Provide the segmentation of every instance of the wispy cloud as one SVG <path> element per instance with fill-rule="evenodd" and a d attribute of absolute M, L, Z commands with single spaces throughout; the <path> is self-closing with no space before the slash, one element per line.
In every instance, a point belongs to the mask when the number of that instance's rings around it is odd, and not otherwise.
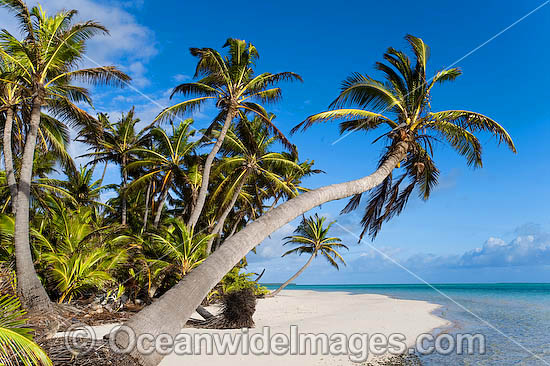
<path fill-rule="evenodd" d="M 179 82 L 183 82 L 191 80 L 192 78 L 191 76 L 184 74 L 176 74 L 173 78 L 174 81 Z"/>

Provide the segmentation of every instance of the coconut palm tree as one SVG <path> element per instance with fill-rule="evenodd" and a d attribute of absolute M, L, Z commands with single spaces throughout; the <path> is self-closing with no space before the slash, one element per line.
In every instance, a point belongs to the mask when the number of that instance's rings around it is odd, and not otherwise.
<path fill-rule="evenodd" d="M 26 326 L 26 322 L 22 317 L 26 314 L 20 308 L 20 303 L 17 297 L 6 295 L 0 297 L 0 364 L 5 365 L 44 366 L 50 366 L 52 363 L 44 351 L 33 341 L 32 330 Z"/>
<path fill-rule="evenodd" d="M 89 168 L 81 166 L 78 170 L 73 167 L 69 167 L 64 170 L 66 176 L 66 180 L 54 180 L 53 182 L 57 183 L 57 186 L 63 188 L 70 196 L 73 199 L 75 204 L 72 208 L 87 207 L 97 208 L 101 206 L 110 208 L 100 201 L 100 196 L 103 191 L 113 187 L 101 185 L 102 179 L 93 181 L 94 167 Z"/>
<path fill-rule="evenodd" d="M 15 80 L 17 75 L 13 71 L 17 69 L 8 59 L 0 56 L 0 109 L 4 112 L 3 147 L 4 164 L 7 182 L 10 192 L 12 204 L 12 212 L 15 213 L 16 205 L 12 203 L 15 201 L 17 194 L 17 184 L 15 174 L 12 145 L 12 133 L 13 123 L 17 116 L 19 107 L 23 100 L 22 93 L 22 89 Z"/>
<path fill-rule="evenodd" d="M 92 124 L 95 120 L 84 111 L 76 106 L 75 102 L 90 102 L 87 90 L 83 87 L 71 85 L 75 81 L 119 85 L 128 81 L 129 77 L 114 67 L 98 67 L 83 69 L 77 68 L 86 49 L 86 41 L 95 35 L 108 33 L 106 28 L 93 21 L 74 23 L 73 19 L 77 13 L 75 10 L 63 11 L 49 17 L 39 6 L 29 9 L 23 0 L 0 0 L 0 5 L 15 13 L 24 34 L 24 40 L 19 39 L 6 31 L 2 31 L 0 38 L 1 42 L 0 55 L 15 67 L 16 80 L 9 81 L 20 86 L 27 99 L 22 112 L 28 126 L 20 170 L 16 203 L 15 235 L 14 239 L 16 251 L 18 286 L 18 293 L 25 307 L 34 310 L 49 310 L 51 303 L 34 269 L 29 239 L 29 204 L 33 162 L 43 107 L 54 117 L 60 118 L 75 125 Z"/>
<path fill-rule="evenodd" d="M 310 254 L 310 257 L 303 267 L 277 289 L 268 296 L 275 296 L 289 284 L 302 274 L 315 258 L 319 255 L 325 258 L 331 266 L 339 270 L 339 263 L 346 264 L 342 256 L 338 253 L 337 249 L 342 248 L 349 249 L 346 245 L 342 244 L 340 238 L 327 236 L 334 221 L 325 226 L 326 217 L 320 217 L 316 214 L 303 219 L 299 226 L 294 230 L 295 235 L 285 237 L 284 240 L 288 240 L 283 245 L 291 244 L 298 246 L 286 252 L 282 256 L 284 257 L 290 254 L 296 254 L 300 255 L 305 253 Z"/>
<path fill-rule="evenodd" d="M 133 160 L 134 149 L 146 146 L 149 138 L 149 126 L 139 131 L 136 130 L 136 126 L 140 121 L 135 115 L 134 107 L 127 113 L 122 115 L 119 121 L 115 123 L 111 123 L 108 119 L 104 121 L 105 125 L 105 129 L 102 134 L 101 138 L 98 142 L 98 147 L 94 147 L 97 151 L 83 155 L 89 157 L 93 159 L 87 164 L 92 165 L 102 162 L 106 163 L 111 162 L 119 165 L 122 178 L 122 183 L 120 188 L 121 204 L 121 226 L 127 226 L 127 201 L 128 171 L 127 167 Z"/>
<path fill-rule="evenodd" d="M 210 256 L 181 282 L 165 293 L 163 297 L 134 316 L 126 324 L 137 334 L 157 334 L 164 333 L 177 334 L 200 302 L 225 274 L 251 250 L 277 229 L 313 208 L 327 202 L 354 196 L 373 189 L 385 181 L 395 169 L 401 169 L 415 185 L 408 185 L 409 190 L 417 187 L 423 196 L 433 188 L 437 175 L 429 146 L 437 141 L 434 136 L 442 137 L 474 166 L 481 166 L 481 146 L 473 134 L 482 131 L 489 132 L 515 152 L 515 148 L 511 138 L 504 128 L 490 118 L 475 112 L 456 110 L 452 111 L 434 112 L 430 110 L 431 90 L 435 85 L 453 80 L 461 74 L 458 69 L 442 70 L 431 80 L 426 77 L 426 68 L 429 52 L 428 46 L 419 37 L 406 36 L 416 59 L 413 65 L 406 53 L 390 48 L 384 56 L 388 64 L 378 64 L 378 68 L 385 71 L 387 83 L 379 82 L 365 75 L 355 74 L 344 82 L 342 92 L 333 105 L 334 109 L 308 117 L 298 128 L 310 126 L 314 123 L 342 119 L 342 131 L 369 131 L 379 127 L 386 127 L 385 138 L 385 152 L 374 173 L 352 181 L 322 187 L 302 194 L 274 208 L 226 240 L 221 247 Z M 390 206 L 390 213 L 397 214 L 407 201 L 406 190 L 404 198 L 393 184 L 390 199 L 396 199 Z M 161 354 L 140 355 L 134 351 L 134 356 L 147 366 L 156 366 L 162 358 Z M 117 342 L 123 346 L 128 344 L 128 337 L 121 333 L 116 335 Z M 169 321 L 165 321 L 165 314 L 173 314 Z M 357 108 L 339 108 L 349 104 Z"/>
<path fill-rule="evenodd" d="M 212 165 L 217 154 L 221 147 L 231 123 L 236 116 L 242 116 L 246 113 L 252 113 L 258 115 L 274 133 L 278 135 L 284 143 L 290 145 L 285 137 L 270 120 L 265 110 L 258 102 L 271 103 L 281 99 L 281 89 L 273 85 L 284 80 L 301 80 L 300 76 L 292 72 L 268 73 L 255 74 L 253 67 L 259 56 L 257 49 L 251 44 L 243 40 L 229 38 L 223 47 L 228 47 L 229 54 L 226 58 L 213 48 L 190 48 L 191 54 L 199 58 L 196 70 L 195 77 L 200 79 L 196 82 L 180 84 L 173 91 L 171 97 L 177 94 L 181 94 L 192 98 L 163 110 L 155 120 L 159 121 L 170 120 L 199 108 L 209 100 L 214 101 L 220 110 L 210 129 L 222 122 L 220 132 L 204 164 L 201 187 L 194 210 L 191 214 L 188 224 L 190 228 L 195 226 L 203 209 L 207 196 Z"/>
<path fill-rule="evenodd" d="M 158 229 L 162 212 L 169 193 L 176 183 L 186 184 L 184 183 L 190 179 L 187 176 L 187 166 L 188 158 L 198 145 L 198 141 L 192 141 L 196 131 L 191 130 L 192 120 L 187 120 L 174 127 L 172 124 L 172 136 L 169 136 L 162 128 L 156 128 L 150 131 L 155 145 L 152 149 L 138 148 L 133 149 L 132 152 L 140 155 L 140 159 L 129 164 L 126 169 L 131 170 L 140 167 L 150 167 L 152 170 L 144 174 L 139 178 L 133 181 L 128 188 L 130 189 L 149 182 L 154 178 L 158 178 L 161 182 L 159 188 L 159 198 L 156 213 L 154 217 L 153 226 Z"/>
<path fill-rule="evenodd" d="M 250 121 L 244 118 L 240 120 L 234 130 L 230 129 L 227 134 L 222 147 L 225 157 L 220 162 L 214 171 L 214 176 L 221 175 L 226 172 L 217 188 L 211 193 L 211 199 L 219 207 L 214 228 L 211 232 L 216 235 L 220 235 L 229 214 L 235 205 L 244 186 L 250 179 L 255 180 L 261 178 L 271 186 L 276 186 L 282 190 L 287 190 L 287 194 L 291 195 L 292 191 L 283 183 L 283 178 L 275 172 L 282 169 L 301 171 L 301 166 L 281 153 L 272 151 L 274 144 L 279 141 L 278 136 L 270 136 L 268 129 L 261 118 L 257 117 Z M 206 253 L 210 254 L 213 242 L 209 242 Z M 221 131 L 213 131 L 215 137 L 220 135 Z M 274 114 L 269 116 L 270 120 L 274 118 Z"/>

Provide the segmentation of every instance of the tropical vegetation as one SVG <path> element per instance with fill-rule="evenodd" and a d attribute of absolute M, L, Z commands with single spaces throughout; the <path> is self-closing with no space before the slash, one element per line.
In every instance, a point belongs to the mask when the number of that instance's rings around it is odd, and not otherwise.
<path fill-rule="evenodd" d="M 295 72 L 259 72 L 259 51 L 250 42 L 229 38 L 221 49 L 190 48 L 191 55 L 197 58 L 194 81 L 175 86 L 171 97 L 184 99 L 159 112 L 154 120 L 141 120 L 133 108 L 119 116 L 93 110 L 92 95 L 83 84 L 124 87 L 132 80 L 115 66 L 82 67 L 88 41 L 109 31 L 95 21 L 76 22 L 76 10 L 61 11 L 51 15 L 39 6 L 29 8 L 23 0 L 0 0 L 0 5 L 15 15 L 23 36 L 0 32 L 0 124 L 3 128 L 2 151 L 4 171 L 0 175 L 0 271 L 8 268 L 10 281 L 0 279 L 0 289 L 17 289 L 18 298 L 5 294 L 0 315 L 0 354 L 19 353 L 31 364 L 49 362 L 29 337 L 18 305 L 35 314 L 52 312 L 58 304 L 74 304 L 101 294 L 112 294 L 130 304 L 147 304 L 126 323 L 138 333 L 176 333 L 200 303 L 246 289 L 261 297 L 268 293 L 247 270 L 246 255 L 277 229 L 325 202 L 352 197 L 344 212 L 358 208 L 365 192 L 370 191 L 362 221 L 364 232 L 374 238 L 384 223 L 402 212 L 414 191 L 426 201 L 437 184 L 439 171 L 434 161 L 434 145 L 445 141 L 473 167 L 482 167 L 482 146 L 475 134 L 486 131 L 515 152 L 511 137 L 497 122 L 479 113 L 461 110 L 431 111 L 431 89 L 461 76 L 459 68 L 442 70 L 431 79 L 427 75 L 429 48 L 420 37 L 406 36 L 414 57 L 390 47 L 375 68 L 384 75 L 384 81 L 357 72 L 343 81 L 341 92 L 327 110 L 306 118 L 293 131 L 304 130 L 317 123 L 339 120 L 341 133 L 379 131 L 374 140 L 384 148 L 376 172 L 360 179 L 311 190 L 304 186 L 304 179 L 321 172 L 312 161 L 299 158 L 298 149 L 278 126 L 276 116 L 268 109 L 282 97 L 281 81 L 302 81 Z M 346 263 L 338 250 L 347 248 L 340 239 L 328 236 L 332 223 L 325 224 L 326 219 L 317 215 L 305 218 L 285 244 L 298 246 L 284 254 L 310 254 L 308 262 L 288 283 L 302 273 L 315 257 L 321 256 L 336 268 Z M 217 108 L 217 114 L 207 126 L 195 126 L 191 113 L 209 104 Z M 72 133 L 89 150 L 81 157 L 87 162 L 79 167 L 69 152 Z M 133 354 L 144 365 L 157 365 L 163 357 L 155 353 L 148 355 Z M 107 170 L 120 177 L 115 184 L 105 184 Z"/>

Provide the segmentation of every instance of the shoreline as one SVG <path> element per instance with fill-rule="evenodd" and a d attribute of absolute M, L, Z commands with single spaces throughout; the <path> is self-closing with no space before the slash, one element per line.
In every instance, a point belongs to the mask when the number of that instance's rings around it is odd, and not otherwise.
<path fill-rule="evenodd" d="M 424 301 L 399 299 L 377 294 L 363 294 L 341 291 L 285 290 L 275 297 L 259 299 L 254 317 L 256 327 L 245 330 L 221 330 L 185 328 L 181 332 L 193 337 L 207 336 L 238 337 L 243 334 L 251 339 L 264 337 L 267 329 L 271 337 L 275 334 L 287 335 L 291 340 L 293 336 L 293 325 L 300 336 L 307 334 L 333 336 L 339 334 L 351 339 L 358 334 L 379 334 L 389 337 L 395 334 L 405 335 L 407 350 L 413 348 L 419 335 L 427 333 L 437 335 L 453 323 L 435 314 L 441 306 Z M 360 363 L 352 362 L 347 354 L 324 353 L 319 350 L 312 352 L 311 345 L 306 342 L 299 354 L 284 353 L 278 355 L 271 352 L 264 354 L 251 354 L 243 353 L 241 348 L 232 355 L 225 352 L 209 351 L 208 346 L 202 342 L 191 354 L 168 354 L 162 362 L 160 366 L 176 366 L 182 363 L 183 357 L 187 361 L 191 360 L 194 366 L 210 365 L 221 362 L 229 365 L 248 366 L 257 365 L 259 361 L 264 366 L 277 366 L 283 363 L 287 366 L 320 365 L 363 365 L 387 360 L 392 354 L 376 356 L 367 350 L 367 358 L 359 357 Z M 96 339 L 100 339 L 118 324 L 93 327 Z M 217 311 L 216 305 L 208 309 L 213 312 Z M 201 318 L 195 312 L 192 318 Z"/>

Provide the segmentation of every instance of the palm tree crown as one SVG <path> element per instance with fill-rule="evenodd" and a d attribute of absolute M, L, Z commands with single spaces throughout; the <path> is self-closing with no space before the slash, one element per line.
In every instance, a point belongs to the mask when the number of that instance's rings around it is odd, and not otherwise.
<path fill-rule="evenodd" d="M 343 81 L 340 95 L 331 103 L 329 111 L 312 115 L 293 129 L 293 133 L 301 128 L 306 129 L 315 123 L 341 119 L 340 132 L 370 131 L 383 126 L 390 130 L 377 139 L 387 138 L 390 142 L 379 163 L 384 162 L 398 142 L 407 142 L 408 150 L 403 174 L 394 178 L 392 173 L 371 194 L 362 222 L 364 228 L 361 237 L 367 232 L 374 238 L 378 233 L 383 223 L 402 212 L 412 192 L 417 188 L 422 199 L 427 200 L 438 181 L 439 171 L 433 160 L 433 144 L 444 139 L 457 153 L 465 157 L 469 166 L 482 167 L 482 151 L 481 144 L 474 133 L 479 132 L 488 132 L 496 137 L 499 143 L 505 143 L 512 151 L 516 152 L 512 139 L 503 127 L 493 120 L 479 113 L 463 110 L 431 111 L 431 91 L 435 85 L 454 80 L 462 73 L 457 67 L 437 72 L 433 78 L 428 79 L 426 75 L 430 49 L 421 39 L 407 34 L 406 39 L 411 47 L 416 60 L 414 64 L 404 52 L 389 48 L 384 55 L 386 63 L 376 62 L 376 69 L 383 73 L 386 82 L 378 81 L 367 75 L 355 73 Z M 357 208 L 360 202 L 362 193 L 353 197 L 342 212 L 348 212 Z M 352 108 L 348 106 L 356 106 L 360 108 Z"/>
<path fill-rule="evenodd" d="M 303 220 L 294 232 L 296 235 L 287 236 L 283 239 L 287 240 L 283 245 L 296 245 L 297 247 L 285 252 L 282 256 L 286 256 L 290 254 L 296 253 L 300 255 L 304 253 L 310 254 L 314 257 L 321 255 L 335 268 L 339 268 L 338 261 L 345 265 L 345 261 L 336 249 L 340 248 L 349 249 L 346 245 L 342 244 L 341 239 L 336 237 L 329 237 L 328 234 L 334 222 L 334 221 L 325 226 L 326 217 L 319 217 L 317 213 L 314 216 L 302 219 Z"/>
<path fill-rule="evenodd" d="M 230 126 L 235 116 L 243 118 L 245 114 L 251 113 L 260 117 L 264 122 L 281 140 L 288 147 L 293 148 L 284 135 L 272 122 L 263 106 L 257 103 L 270 103 L 279 100 L 281 96 L 281 89 L 273 85 L 284 80 L 301 80 L 300 76 L 291 72 L 254 74 L 254 64 L 259 55 L 257 49 L 246 41 L 229 38 L 224 46 L 229 50 L 229 57 L 224 57 L 216 50 L 209 48 L 191 48 L 191 54 L 199 58 L 194 77 L 200 78 L 197 82 L 181 84 L 174 89 L 172 95 L 181 94 L 192 98 L 165 109 L 159 115 L 156 120 L 160 121 L 170 119 L 189 112 L 199 107 L 208 101 L 215 101 L 217 106 L 220 110 L 207 132 L 214 128 L 221 122 L 222 127 L 216 141 L 206 159 L 204 165 L 201 185 L 196 205 L 192 211 L 188 224 L 189 228 L 195 226 L 204 207 L 210 178 L 210 172 L 216 155 L 220 149 Z"/>

